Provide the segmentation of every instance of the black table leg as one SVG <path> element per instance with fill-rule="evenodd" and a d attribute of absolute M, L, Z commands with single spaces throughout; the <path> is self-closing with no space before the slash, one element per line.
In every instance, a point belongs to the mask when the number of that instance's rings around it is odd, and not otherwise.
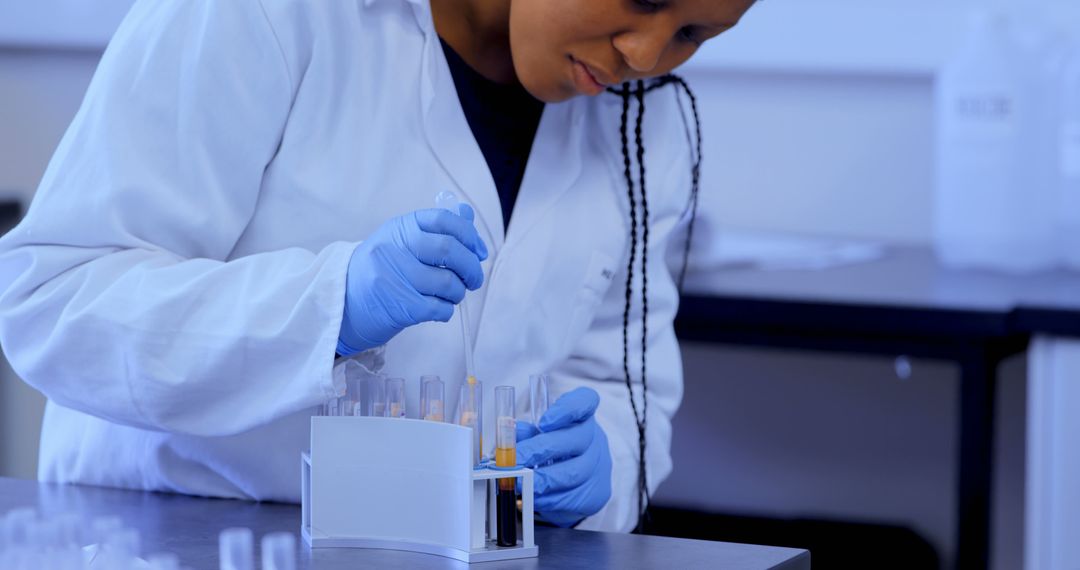
<path fill-rule="evenodd" d="M 963 570 L 983 570 L 989 568 L 990 528 L 994 439 L 994 422 L 997 366 L 1008 355 L 991 347 L 980 345 L 967 347 L 958 361 L 961 369 L 960 420 L 960 456 L 957 499 L 958 503 L 956 568 Z"/>

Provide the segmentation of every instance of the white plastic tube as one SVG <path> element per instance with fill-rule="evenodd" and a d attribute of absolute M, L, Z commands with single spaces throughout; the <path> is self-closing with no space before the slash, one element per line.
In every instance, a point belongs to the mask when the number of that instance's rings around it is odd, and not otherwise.
<path fill-rule="evenodd" d="M 221 532 L 219 536 L 219 548 L 220 570 L 254 570 L 253 533 L 249 528 L 230 528 Z"/>
<path fill-rule="evenodd" d="M 294 536 L 286 531 L 264 535 L 261 541 L 262 565 L 262 570 L 296 570 L 296 541 Z"/>

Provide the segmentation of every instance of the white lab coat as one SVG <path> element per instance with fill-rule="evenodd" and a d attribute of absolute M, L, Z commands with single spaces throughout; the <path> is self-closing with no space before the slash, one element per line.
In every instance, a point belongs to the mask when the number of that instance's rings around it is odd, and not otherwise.
<path fill-rule="evenodd" d="M 546 106 L 506 237 L 495 185 L 463 114 L 425 0 L 143 0 L 136 4 L 106 51 L 81 108 L 55 154 L 25 220 L 0 242 L 0 340 L 17 374 L 49 397 L 41 443 L 39 479 L 261 500 L 299 501 L 300 452 L 309 446 L 309 416 L 345 388 L 331 373 L 342 313 L 347 263 L 356 244 L 390 217 L 433 205 L 437 190 L 452 189 L 475 206 L 477 227 L 492 253 L 484 287 L 467 298 L 474 324 L 476 372 L 485 385 L 516 384 L 523 403 L 528 374 L 549 370 L 555 395 L 585 385 L 602 395 L 597 419 L 608 435 L 614 463 L 612 501 L 582 528 L 627 531 L 636 514 L 637 437 L 622 371 L 622 318 L 629 243 L 628 207 L 618 133 L 621 99 L 609 94 Z M 650 201 L 648 475 L 652 489 L 670 473 L 670 420 L 682 398 L 681 364 L 672 324 L 678 298 L 665 252 L 670 234 L 682 226 L 688 201 L 689 153 L 673 88 L 649 93 L 644 131 Z M 463 373 L 463 339 L 456 321 L 412 326 L 387 343 L 385 373 L 409 379 L 409 408 L 415 411 L 420 374 L 439 374 L 447 380 L 450 411 Z M 630 326 L 631 368 L 638 379 L 641 303 L 635 302 Z"/>

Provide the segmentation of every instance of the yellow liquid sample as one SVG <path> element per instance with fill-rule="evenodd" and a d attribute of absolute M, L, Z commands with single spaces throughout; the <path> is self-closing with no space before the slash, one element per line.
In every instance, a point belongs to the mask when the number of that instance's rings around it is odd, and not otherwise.
<path fill-rule="evenodd" d="M 424 417 L 425 420 L 442 422 L 444 421 L 443 406 L 441 401 L 431 401 L 428 406 L 429 410 Z"/>
<path fill-rule="evenodd" d="M 496 466 L 501 467 L 514 467 L 516 464 L 516 448 L 496 448 L 495 452 Z M 499 488 L 505 490 L 514 490 L 515 486 L 515 478 L 498 479 Z"/>

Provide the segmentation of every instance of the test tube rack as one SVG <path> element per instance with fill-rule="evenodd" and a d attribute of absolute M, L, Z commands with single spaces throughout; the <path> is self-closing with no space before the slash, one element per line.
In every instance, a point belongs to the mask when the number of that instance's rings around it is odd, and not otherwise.
<path fill-rule="evenodd" d="M 469 563 L 536 557 L 540 551 L 534 540 L 533 475 L 532 469 L 499 470 L 473 467 L 472 429 L 448 423 L 398 418 L 317 416 L 311 418 L 311 448 L 302 455 L 302 537 L 310 548 L 368 548 L 402 550 L 443 556 Z M 522 497 L 522 522 L 517 547 L 498 547 L 495 543 L 495 497 L 496 479 L 520 478 Z"/>

